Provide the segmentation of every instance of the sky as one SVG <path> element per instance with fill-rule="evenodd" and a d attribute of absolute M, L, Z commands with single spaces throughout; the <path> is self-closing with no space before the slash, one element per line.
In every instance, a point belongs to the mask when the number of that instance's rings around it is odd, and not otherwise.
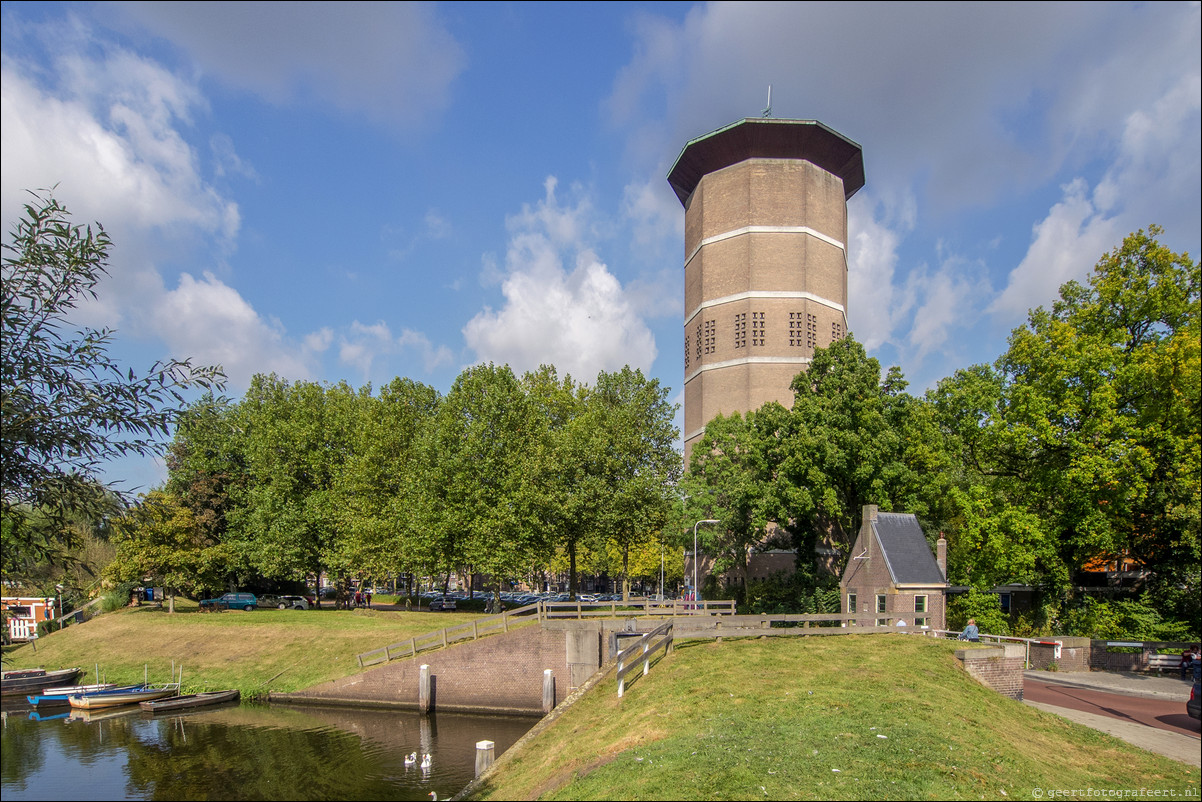
<path fill-rule="evenodd" d="M 762 116 L 770 87 L 773 117 L 818 120 L 862 146 L 867 185 L 849 201 L 849 325 L 881 366 L 899 365 L 917 394 L 963 367 L 996 360 L 1031 308 L 1052 303 L 1062 282 L 1081 278 L 1128 233 L 1158 223 L 1164 244 L 1197 258 L 1202 228 L 1202 28 L 1199 3 L 446 3 L 3 3 L 0 9 L 0 211 L 6 240 L 32 191 L 51 187 L 79 223 L 100 221 L 114 240 L 109 276 L 75 322 L 118 330 L 111 354 L 137 371 L 170 356 L 223 367 L 235 399 L 258 372 L 299 380 L 377 386 L 403 375 L 446 392 L 463 368 L 483 362 L 508 363 L 518 374 L 547 363 L 583 382 L 628 364 L 659 380 L 679 404 L 683 382 L 683 211 L 665 177 L 686 142 L 743 118 Z M 162 465 L 126 463 L 112 477 L 143 488 L 163 480 Z"/>

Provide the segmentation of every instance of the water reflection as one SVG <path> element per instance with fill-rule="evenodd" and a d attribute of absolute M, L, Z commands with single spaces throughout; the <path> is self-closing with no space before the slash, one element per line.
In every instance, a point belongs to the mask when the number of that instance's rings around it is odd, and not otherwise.
<path fill-rule="evenodd" d="M 35 799 L 428 799 L 432 790 L 445 799 L 460 790 L 474 774 L 475 742 L 492 739 L 499 755 L 533 725 L 536 719 L 443 713 L 426 717 L 407 711 L 245 704 L 153 718 L 136 710 L 104 711 L 121 715 L 77 717 L 56 710 L 6 709 L 0 746 L 0 776 L 4 800 Z M 431 768 L 405 764 L 404 756 L 412 752 L 431 755 Z"/>

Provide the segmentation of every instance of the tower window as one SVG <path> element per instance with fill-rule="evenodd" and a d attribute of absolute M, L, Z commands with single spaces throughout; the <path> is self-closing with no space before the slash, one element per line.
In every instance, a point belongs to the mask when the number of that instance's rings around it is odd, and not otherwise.
<path fill-rule="evenodd" d="M 702 348 L 703 348 L 702 341 L 702 323 L 699 321 L 696 326 L 695 346 L 696 350 L 695 354 L 698 361 L 700 361 L 703 353 Z"/>
<path fill-rule="evenodd" d="M 842 339 L 844 335 L 844 330 L 842 324 L 838 322 L 833 322 L 832 327 L 831 342 L 833 343 Z"/>
<path fill-rule="evenodd" d="M 742 348 L 746 346 L 747 324 L 746 317 L 746 313 L 739 313 L 734 316 L 734 348 Z"/>
<path fill-rule="evenodd" d="M 765 312 L 752 312 L 752 346 L 765 346 Z"/>
<path fill-rule="evenodd" d="M 685 335 L 684 350 L 684 366 L 686 370 L 690 367 L 690 338 L 688 334 Z"/>
<path fill-rule="evenodd" d="M 806 348 L 811 353 L 817 348 L 817 323 L 816 316 L 811 314 L 806 314 Z"/>
<path fill-rule="evenodd" d="M 704 354 L 710 354 L 716 352 L 716 324 L 714 320 L 708 320 L 704 322 Z"/>

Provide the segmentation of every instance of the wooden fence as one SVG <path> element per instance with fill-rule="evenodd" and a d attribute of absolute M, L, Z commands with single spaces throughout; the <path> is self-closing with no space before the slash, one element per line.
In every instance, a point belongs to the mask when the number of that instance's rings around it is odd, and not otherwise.
<path fill-rule="evenodd" d="M 563 618 L 580 619 L 592 617 L 608 618 L 658 616 L 690 616 L 735 615 L 735 600 L 723 600 L 692 602 L 678 601 L 632 601 L 583 602 L 578 600 L 561 602 L 543 602 L 542 618 Z"/>
<path fill-rule="evenodd" d="M 674 621 L 668 621 L 643 636 L 634 643 L 617 654 L 617 666 L 618 696 L 623 697 L 627 675 L 641 667 L 643 677 L 649 672 L 652 656 L 662 648 L 667 655 L 672 650 Z"/>

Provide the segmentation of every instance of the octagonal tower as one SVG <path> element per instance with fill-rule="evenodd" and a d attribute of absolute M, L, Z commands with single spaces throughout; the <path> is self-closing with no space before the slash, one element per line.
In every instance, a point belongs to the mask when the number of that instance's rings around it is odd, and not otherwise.
<path fill-rule="evenodd" d="M 810 363 L 815 348 L 827 346 L 847 332 L 847 200 L 865 184 L 861 146 L 816 121 L 749 117 L 687 143 L 667 177 L 685 209 L 684 436 L 686 462 L 708 421 L 717 415 L 751 411 L 772 400 L 792 406 L 791 380 Z"/>

